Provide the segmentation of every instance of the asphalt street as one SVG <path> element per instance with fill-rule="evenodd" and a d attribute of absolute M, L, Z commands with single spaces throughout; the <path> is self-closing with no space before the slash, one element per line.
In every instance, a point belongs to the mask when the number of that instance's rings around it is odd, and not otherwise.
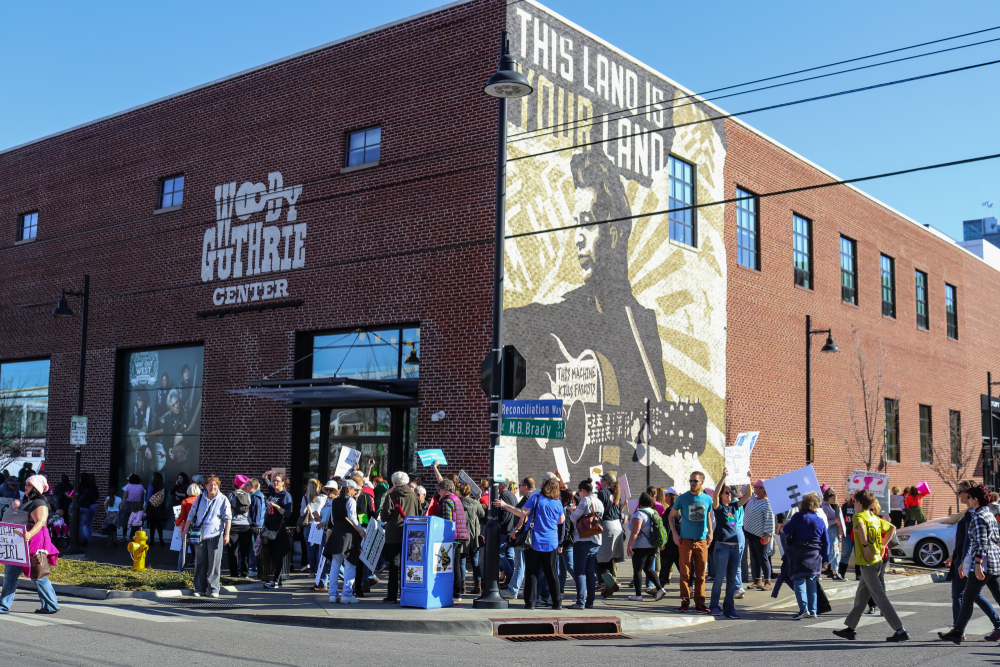
<path fill-rule="evenodd" d="M 879 616 L 864 617 L 855 642 L 838 639 L 830 631 L 840 626 L 851 604 L 835 601 L 834 611 L 815 620 L 791 621 L 795 608 L 742 610 L 742 620 L 713 622 L 688 630 L 634 634 L 631 639 L 586 641 L 575 640 L 520 644 L 489 637 L 464 637 L 328 630 L 222 619 L 139 599 L 127 604 L 64 599 L 61 613 L 51 616 L 36 616 L 37 597 L 19 590 L 12 615 L 0 617 L 0 665 L 35 667 L 58 665 L 115 666 L 210 665 L 214 667 L 265 665 L 306 667 L 370 660 L 375 654 L 410 665 L 440 666 L 460 658 L 465 665 L 538 664 L 540 650 L 558 664 L 587 664 L 595 667 L 661 663 L 690 665 L 759 664 L 766 660 L 769 665 L 838 664 L 889 666 L 1000 663 L 1000 646 L 982 640 L 992 627 L 977 609 L 967 634 L 972 641 L 960 646 L 938 642 L 935 631 L 952 625 L 948 584 L 935 584 L 908 589 L 891 595 L 913 640 L 904 644 L 886 644 L 889 627 Z"/>

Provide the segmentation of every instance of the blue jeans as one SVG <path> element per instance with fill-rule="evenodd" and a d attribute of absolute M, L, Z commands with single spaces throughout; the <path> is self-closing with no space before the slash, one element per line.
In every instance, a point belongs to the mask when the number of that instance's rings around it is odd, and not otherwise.
<path fill-rule="evenodd" d="M 714 610 L 718 608 L 720 598 L 722 590 L 723 579 L 726 579 L 726 590 L 722 612 L 727 615 L 735 614 L 734 593 L 741 583 L 741 555 L 742 551 L 741 546 L 715 542 L 713 559 L 714 565 L 715 577 L 713 582 L 710 607 Z"/>
<path fill-rule="evenodd" d="M 307 550 L 307 556 L 311 573 L 315 575 L 320 556 L 322 553 L 323 543 L 319 544 L 309 544 Z M 323 541 L 325 542 L 325 537 Z"/>
<path fill-rule="evenodd" d="M 15 597 L 17 582 L 22 573 L 22 567 L 6 565 L 3 583 L 0 593 L 0 615 L 9 613 Z M 46 611 L 55 611 L 60 608 L 54 590 L 48 578 L 43 578 L 36 581 L 37 591 L 41 604 L 41 608 Z"/>
<path fill-rule="evenodd" d="M 509 534 L 500 534 L 500 557 L 499 559 L 501 568 L 510 582 L 514 567 L 514 550 L 513 543 L 509 538 Z"/>
<path fill-rule="evenodd" d="M 252 544 L 249 554 L 249 570 L 256 572 L 258 569 L 257 556 L 254 550 L 254 547 L 259 539 L 259 536 L 252 536 L 251 546 Z"/>
<path fill-rule="evenodd" d="M 818 602 L 817 587 L 818 575 L 810 575 L 794 579 L 793 584 L 800 612 L 809 612 L 815 615 L 817 612 Z"/>
<path fill-rule="evenodd" d="M 596 557 L 600 546 L 590 541 L 576 541 L 573 546 L 573 555 L 574 577 L 577 589 L 577 603 L 592 606 L 595 600 L 597 579 L 596 566 Z"/>
<path fill-rule="evenodd" d="M 517 597 L 523 583 L 525 573 L 524 560 L 524 552 L 512 547 L 513 555 L 513 571 L 509 579 L 508 590 L 512 596 Z"/>
<path fill-rule="evenodd" d="M 98 505 L 94 504 L 89 506 L 81 506 L 80 511 L 80 538 L 82 542 L 89 542 L 92 536 L 93 528 L 93 523 Z"/>
<path fill-rule="evenodd" d="M 575 576 L 574 565 L 574 552 L 575 548 L 565 548 L 565 546 L 558 560 L 558 569 L 557 576 L 560 582 L 560 596 L 564 595 L 566 583 L 568 576 Z"/>
<path fill-rule="evenodd" d="M 838 535 L 839 531 L 839 525 L 833 525 L 828 528 L 828 532 L 829 550 L 826 559 L 830 566 L 831 572 L 836 573 L 839 569 L 840 561 L 841 557 L 837 548 L 839 539 Z"/>
<path fill-rule="evenodd" d="M 966 578 L 959 578 L 957 572 L 957 565 L 952 568 L 951 592 L 952 598 L 953 624 L 957 624 L 962 601 L 966 586 Z M 979 594 L 974 601 L 992 623 L 995 628 L 1000 628 L 1000 616 L 992 605 L 983 595 L 981 590 Z"/>

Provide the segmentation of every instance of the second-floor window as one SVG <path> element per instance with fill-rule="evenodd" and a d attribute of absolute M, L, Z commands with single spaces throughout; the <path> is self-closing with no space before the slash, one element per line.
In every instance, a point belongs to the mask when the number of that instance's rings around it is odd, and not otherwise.
<path fill-rule="evenodd" d="M 920 459 L 922 463 L 931 463 L 933 459 L 932 438 L 931 406 L 919 405 L 920 447 Z"/>
<path fill-rule="evenodd" d="M 161 181 L 159 201 L 159 208 L 167 208 L 177 206 L 181 206 L 183 201 L 184 175 L 180 175 L 172 177 L 166 178 Z"/>
<path fill-rule="evenodd" d="M 840 240 L 841 262 L 842 294 L 842 301 L 852 304 L 857 305 L 858 301 L 857 292 L 857 273 L 856 242 L 846 237 L 842 236 Z"/>
<path fill-rule="evenodd" d="M 737 259 L 739 264 L 748 268 L 759 270 L 758 221 L 757 213 L 758 207 L 758 200 L 756 196 L 745 190 L 737 188 L 737 197 L 741 199 L 737 203 L 737 242 L 738 254 Z"/>
<path fill-rule="evenodd" d="M 917 327 L 924 329 L 929 329 L 927 286 L 927 274 L 918 270 L 915 273 L 916 305 L 916 311 Z"/>
<path fill-rule="evenodd" d="M 882 314 L 885 316 L 895 318 L 896 314 L 895 280 L 894 263 L 893 258 L 883 255 L 880 256 L 882 303 Z"/>
<path fill-rule="evenodd" d="M 957 466 L 961 464 L 962 454 L 961 411 L 949 410 L 949 417 L 950 444 L 951 458 L 951 464 Z"/>
<path fill-rule="evenodd" d="M 694 205 L 694 168 L 689 164 L 673 157 L 669 157 L 669 195 L 668 208 L 673 209 Z M 671 239 L 693 247 L 697 245 L 696 224 L 695 212 L 691 209 L 669 212 L 669 233 Z"/>
<path fill-rule="evenodd" d="M 808 219 L 794 214 L 793 219 L 793 244 L 795 284 L 809 289 L 813 288 L 811 265 L 812 237 L 811 230 L 812 222 Z"/>
<path fill-rule="evenodd" d="M 945 288 L 946 302 L 947 330 L 947 337 L 957 340 L 958 338 L 957 298 L 956 287 L 946 284 Z"/>
<path fill-rule="evenodd" d="M 894 399 L 886 398 L 884 402 L 885 436 L 885 456 L 887 461 L 894 462 L 900 462 L 899 437 L 898 401 Z"/>
<path fill-rule="evenodd" d="M 37 233 L 38 215 L 38 211 L 29 213 L 22 214 L 19 219 L 17 241 L 24 241 L 36 238 Z"/>
<path fill-rule="evenodd" d="M 347 167 L 380 161 L 381 143 L 381 127 L 379 126 L 349 133 L 348 138 L 348 146 Z"/>

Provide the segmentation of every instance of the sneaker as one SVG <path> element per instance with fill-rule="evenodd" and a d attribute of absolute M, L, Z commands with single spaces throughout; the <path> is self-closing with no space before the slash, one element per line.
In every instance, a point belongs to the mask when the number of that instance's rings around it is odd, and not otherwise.
<path fill-rule="evenodd" d="M 639 595 L 633 595 L 626 598 L 630 601 L 637 602 L 641 602 L 643 601 L 643 597 Z"/>
<path fill-rule="evenodd" d="M 578 602 L 568 607 L 567 608 L 571 610 L 580 610 L 585 609 L 585 605 Z"/>
<path fill-rule="evenodd" d="M 714 616 L 718 616 L 722 615 L 722 611 L 718 608 L 713 608 L 710 613 Z"/>
<path fill-rule="evenodd" d="M 211 598 L 219 598 L 219 593 L 213 593 L 208 596 Z"/>
<path fill-rule="evenodd" d="M 867 615 L 873 615 L 875 611 L 875 607 L 868 607 L 863 613 Z"/>
<path fill-rule="evenodd" d="M 899 642 L 908 641 L 910 638 L 907 632 L 904 629 L 903 631 L 894 633 L 894 634 L 886 638 L 886 642 Z"/>
<path fill-rule="evenodd" d="M 341 596 L 340 601 L 341 604 L 358 604 L 360 601 L 355 597 L 345 597 Z"/>
<path fill-rule="evenodd" d="M 991 634 L 984 637 L 985 641 L 991 641 L 993 642 L 1000 641 L 1000 628 L 995 628 Z"/>
<path fill-rule="evenodd" d="M 811 613 L 809 614 L 811 618 L 818 619 L 818 614 L 816 613 Z"/>
<path fill-rule="evenodd" d="M 846 581 L 846 579 L 838 573 L 834 575 L 830 578 L 834 581 L 839 582 Z"/>
<path fill-rule="evenodd" d="M 806 611 L 801 611 L 793 616 L 791 620 L 801 620 L 805 618 L 810 618 L 810 613 Z"/>
<path fill-rule="evenodd" d="M 515 597 L 508 589 L 502 589 L 499 593 L 502 598 L 506 600 L 507 600 L 511 599 Z"/>
<path fill-rule="evenodd" d="M 610 597 L 619 590 L 620 586 L 616 583 L 611 586 L 606 588 L 601 592 L 601 596 L 606 599 Z"/>
<path fill-rule="evenodd" d="M 707 606 L 703 605 L 696 605 L 695 607 L 695 611 L 699 613 L 710 614 L 711 614 L 711 611 Z"/>
<path fill-rule="evenodd" d="M 657 590 L 654 596 L 654 601 L 658 601 L 662 599 L 666 594 L 665 590 L 661 588 L 661 589 Z"/>
<path fill-rule="evenodd" d="M 724 614 L 725 617 L 731 619 L 740 619 L 740 617 L 737 612 L 733 612 L 729 614 Z"/>
<path fill-rule="evenodd" d="M 735 599 L 743 599 L 745 594 L 745 590 L 741 587 L 735 591 L 734 596 Z"/>
<path fill-rule="evenodd" d="M 267 582 L 263 584 L 265 588 L 271 589 L 275 588 L 275 582 Z"/>
<path fill-rule="evenodd" d="M 677 611 L 680 612 L 685 613 L 689 611 L 690 610 L 690 606 L 689 602 L 685 601 L 678 607 Z"/>
<path fill-rule="evenodd" d="M 841 629 L 833 631 L 833 634 L 839 637 L 850 640 L 856 640 L 856 631 L 848 627 L 846 627 Z"/>
<path fill-rule="evenodd" d="M 257 570 L 253 570 L 251 569 L 248 574 L 249 577 L 254 578 L 252 577 L 257 577 Z"/>
<path fill-rule="evenodd" d="M 536 606 L 539 607 L 550 607 L 552 603 L 551 604 L 551 600 L 547 600 L 543 599 L 538 601 Z"/>
<path fill-rule="evenodd" d="M 193 597 L 202 597 L 202 594 L 196 591 L 192 593 Z"/>

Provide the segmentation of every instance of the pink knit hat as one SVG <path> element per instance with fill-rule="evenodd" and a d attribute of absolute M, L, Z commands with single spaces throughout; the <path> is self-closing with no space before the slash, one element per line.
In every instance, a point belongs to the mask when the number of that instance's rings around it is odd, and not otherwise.
<path fill-rule="evenodd" d="M 46 478 L 41 475 L 32 475 L 25 480 L 26 485 L 30 485 L 41 493 L 45 493 L 50 489 Z"/>
<path fill-rule="evenodd" d="M 249 480 L 248 476 L 242 475 L 237 475 L 234 480 L 234 487 L 240 488 L 244 486 Z"/>

